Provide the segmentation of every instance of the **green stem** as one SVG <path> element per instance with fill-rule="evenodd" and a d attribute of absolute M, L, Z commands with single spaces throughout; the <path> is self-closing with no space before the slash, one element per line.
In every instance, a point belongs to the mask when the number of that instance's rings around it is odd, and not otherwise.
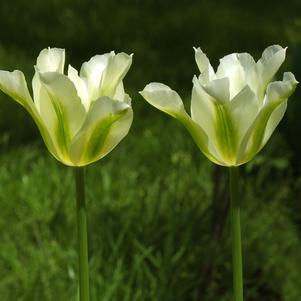
<path fill-rule="evenodd" d="M 232 250 L 233 272 L 233 281 L 234 297 L 234 301 L 243 301 L 243 279 L 242 256 L 241 238 L 240 217 L 240 210 L 239 187 L 238 182 L 239 176 L 238 171 L 238 167 L 229 167 L 230 175 L 230 183 L 231 205 L 231 221 L 232 243 Z"/>
<path fill-rule="evenodd" d="M 85 197 L 84 168 L 75 168 L 75 172 L 77 204 L 77 224 L 78 240 L 79 276 L 79 281 L 80 301 L 90 301 L 89 292 L 89 278 L 88 255 L 87 227 L 87 217 L 86 210 Z"/>

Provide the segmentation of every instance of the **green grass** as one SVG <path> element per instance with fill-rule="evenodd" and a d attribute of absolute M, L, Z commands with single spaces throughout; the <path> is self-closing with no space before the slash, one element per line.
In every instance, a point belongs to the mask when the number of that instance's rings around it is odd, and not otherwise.
<path fill-rule="evenodd" d="M 91 289 L 92 301 L 196 301 L 231 300 L 232 287 L 230 242 L 228 220 L 224 218 L 227 201 L 226 192 L 227 170 L 221 168 L 217 173 L 213 165 L 203 158 L 186 132 L 173 120 L 158 114 L 156 121 L 146 118 L 135 125 L 128 137 L 106 158 L 87 168 L 87 200 L 88 204 Z M 75 206 L 73 173 L 71 168 L 66 168 L 50 157 L 42 144 L 34 144 L 17 148 L 7 148 L 3 142 L 0 163 L 0 300 L 29 301 L 68 301 L 77 299 L 77 267 Z M 268 153 L 275 158 L 271 161 L 265 153 L 257 158 L 244 172 L 242 221 L 243 225 L 244 264 L 246 301 L 296 301 L 301 295 L 300 261 L 301 257 L 300 229 L 296 227 L 291 201 L 300 185 L 290 174 L 286 158 L 279 157 L 272 145 Z"/>

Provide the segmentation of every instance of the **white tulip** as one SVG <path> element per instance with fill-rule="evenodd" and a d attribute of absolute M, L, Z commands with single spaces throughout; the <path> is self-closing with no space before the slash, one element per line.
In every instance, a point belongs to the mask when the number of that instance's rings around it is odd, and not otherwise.
<path fill-rule="evenodd" d="M 84 166 L 100 159 L 108 153 L 125 137 L 129 130 L 132 122 L 133 116 L 130 97 L 125 93 L 122 81 L 130 67 L 132 62 L 132 55 L 111 52 L 103 55 L 96 55 L 82 65 L 79 74 L 72 66 L 68 65 L 68 74 L 64 75 L 65 55 L 65 49 L 49 48 L 41 51 L 38 57 L 32 82 L 33 99 L 29 92 L 24 75 L 21 71 L 17 70 L 12 72 L 0 71 L 0 89 L 24 107 L 30 114 L 36 123 L 48 149 L 53 156 L 64 164 L 71 166 Z"/>
<path fill-rule="evenodd" d="M 275 45 L 265 49 L 260 59 L 256 63 L 252 56 L 246 53 L 233 53 L 222 58 L 216 73 L 210 64 L 209 60 L 200 48 L 195 48 L 195 57 L 200 73 L 199 77 L 194 76 L 191 103 L 191 117 L 187 114 L 180 96 L 166 85 L 159 83 L 151 83 L 145 87 L 141 94 L 151 105 L 174 117 L 184 124 L 205 156 L 215 163 L 224 166 L 239 166 L 251 160 L 264 146 L 284 115 L 287 105 L 287 99 L 295 90 L 297 83 L 293 73 L 285 72 L 282 81 L 272 81 L 275 75 L 285 58 L 286 49 Z"/>

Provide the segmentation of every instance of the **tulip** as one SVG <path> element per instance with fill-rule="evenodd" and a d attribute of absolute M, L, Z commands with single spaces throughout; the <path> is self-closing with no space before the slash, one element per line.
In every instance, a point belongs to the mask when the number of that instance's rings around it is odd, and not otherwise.
<path fill-rule="evenodd" d="M 216 72 L 212 67 L 207 57 L 200 48 L 195 48 L 195 57 L 200 73 L 199 77 L 194 76 L 191 103 L 191 117 L 186 111 L 180 97 L 174 90 L 163 84 L 154 82 L 147 85 L 141 93 L 145 100 L 155 107 L 179 120 L 187 129 L 204 155 L 213 162 L 219 165 L 229 167 L 231 204 L 230 208 L 231 216 L 233 283 L 234 301 L 243 301 L 243 281 L 240 218 L 240 201 L 238 181 L 239 180 L 238 167 L 250 161 L 264 146 L 281 120 L 286 110 L 288 98 L 296 88 L 297 82 L 293 74 L 288 72 L 284 73 L 282 81 L 272 81 L 274 76 L 285 59 L 286 49 L 275 45 L 265 49 L 261 58 L 256 62 L 248 53 L 236 53 L 228 55 L 222 58 Z"/>
<path fill-rule="evenodd" d="M 37 125 L 49 152 L 59 161 L 66 165 L 74 167 L 77 205 L 77 217 L 79 265 L 79 289 L 81 301 L 90 301 L 88 257 L 87 220 L 84 185 L 84 171 L 83 167 L 102 158 L 107 154 L 125 137 L 129 130 L 132 122 L 133 116 L 130 97 L 125 93 L 122 81 L 130 67 L 133 57 L 124 53 L 117 54 L 113 52 L 95 56 L 83 64 L 79 72 L 69 64 L 67 75 L 64 74 L 65 54 L 64 49 L 50 48 L 41 51 L 38 57 L 32 82 L 33 99 L 30 95 L 23 72 L 16 70 L 12 72 L 0 71 L 0 89 L 24 107 L 32 117 Z"/>
<path fill-rule="evenodd" d="M 110 152 L 127 134 L 132 123 L 133 115 L 130 97 L 125 93 L 122 80 L 129 69 L 132 62 L 132 56 L 124 53 L 117 54 L 113 52 L 95 56 L 83 64 L 79 72 L 69 64 L 67 75 L 64 74 L 65 50 L 57 48 L 49 48 L 41 51 L 37 59 L 34 76 L 32 81 L 33 99 L 30 94 L 23 73 L 18 70 L 12 72 L 0 71 L 0 89 L 25 108 L 30 114 L 37 125 L 49 152 L 58 160 L 67 166 L 85 166 L 100 159 Z"/>
<path fill-rule="evenodd" d="M 265 49 L 261 58 L 256 62 L 248 53 L 233 53 L 222 58 L 216 72 L 212 67 L 207 57 L 200 48 L 195 48 L 195 57 L 200 73 L 199 77 L 194 76 L 191 103 L 191 116 L 186 112 L 180 96 L 172 89 L 162 83 L 151 83 L 145 87 L 141 94 L 150 104 L 179 120 L 188 130 L 200 149 L 208 159 L 217 164 L 224 166 L 239 166 L 251 160 L 264 146 L 284 115 L 287 105 L 287 99 L 295 90 L 297 82 L 293 74 L 289 72 L 284 73 L 283 81 L 272 81 L 275 74 L 285 59 L 286 48 L 275 45 Z"/>

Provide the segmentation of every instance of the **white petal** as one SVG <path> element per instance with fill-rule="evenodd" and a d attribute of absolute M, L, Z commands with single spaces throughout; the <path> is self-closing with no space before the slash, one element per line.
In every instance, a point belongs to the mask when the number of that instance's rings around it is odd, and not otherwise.
<path fill-rule="evenodd" d="M 229 113 L 233 122 L 235 128 L 235 132 L 237 133 L 239 144 L 241 143 L 247 131 L 252 125 L 257 116 L 259 110 L 256 96 L 249 86 L 245 86 L 245 88 L 235 96 L 233 100 L 228 103 L 227 102 Z"/>
<path fill-rule="evenodd" d="M 270 137 L 283 116 L 286 105 L 285 103 L 287 99 L 295 90 L 297 83 L 292 73 L 285 73 L 282 82 L 273 82 L 268 86 L 266 99 L 264 105 L 261 109 L 252 125 L 248 130 L 242 141 L 238 157 L 238 161 L 242 164 L 252 159 L 262 148 Z"/>
<path fill-rule="evenodd" d="M 54 157 L 58 159 L 58 155 L 50 136 L 50 135 L 43 121 L 42 121 L 38 112 L 29 93 L 24 75 L 21 71 L 16 70 L 12 72 L 4 71 L 0 71 L 0 88 L 4 93 L 8 95 L 26 109 L 32 117 L 37 125 L 44 141 L 49 151 Z"/>
<path fill-rule="evenodd" d="M 214 137 L 215 133 L 214 134 L 215 122 L 215 110 L 214 105 L 215 99 L 211 96 L 205 91 L 196 77 L 193 77 L 193 86 L 191 102 L 191 116 L 193 120 L 201 126 L 209 137 Z"/>
<path fill-rule="evenodd" d="M 40 72 L 57 72 L 62 73 L 64 72 L 65 56 L 65 51 L 64 49 L 56 48 L 46 48 L 41 51 L 37 59 L 36 66 Z"/>
<path fill-rule="evenodd" d="M 287 100 L 285 100 L 274 110 L 270 116 L 269 120 L 268 120 L 262 141 L 260 149 L 261 148 L 267 143 L 267 142 L 270 138 L 272 134 L 282 119 L 286 111 L 287 105 Z"/>
<path fill-rule="evenodd" d="M 85 81 L 88 88 L 90 102 L 97 99 L 99 96 L 99 85 L 101 81 L 103 74 L 104 71 L 107 66 L 109 58 L 114 56 L 115 55 L 113 51 L 112 52 L 101 55 L 97 55 L 92 57 L 88 62 L 83 63 L 83 64 L 80 71 L 80 77 Z"/>
<path fill-rule="evenodd" d="M 79 76 L 77 70 L 70 65 L 68 67 L 68 76 L 69 78 L 73 83 L 77 91 L 77 93 L 81 100 L 86 110 L 87 112 L 88 110 L 90 105 L 88 92 L 86 84 L 84 80 L 80 77 Z"/>
<path fill-rule="evenodd" d="M 74 164 L 78 166 L 86 165 L 98 160 L 103 157 L 113 149 L 127 134 L 131 125 L 133 117 L 133 113 L 131 107 L 125 103 L 111 99 L 107 97 L 101 97 L 92 104 L 82 127 L 73 140 L 70 150 L 70 156 Z"/>
<path fill-rule="evenodd" d="M 114 94 L 112 98 L 120 101 L 124 101 L 127 102 L 127 98 L 128 96 L 125 92 L 124 90 L 124 86 L 122 81 L 120 81 L 120 82 L 117 86 Z"/>
<path fill-rule="evenodd" d="M 259 82 L 259 76 L 257 72 L 257 70 L 256 63 L 251 55 L 247 53 L 241 53 L 237 54 L 238 61 L 239 61 L 244 71 L 245 83 L 246 86 L 247 84 L 256 95 L 259 88 L 260 83 Z"/>
<path fill-rule="evenodd" d="M 218 102 L 222 103 L 228 101 L 229 101 L 230 94 L 229 89 L 229 79 L 225 77 L 226 78 L 217 79 L 210 82 L 206 85 L 203 85 L 204 90 L 210 95 Z"/>
<path fill-rule="evenodd" d="M 258 71 L 261 75 L 261 76 L 263 83 L 263 89 L 264 89 L 266 85 L 270 82 L 282 64 L 285 59 L 286 53 L 286 49 L 288 48 L 282 48 L 282 47 L 278 45 L 274 45 L 266 48 L 263 53 L 261 58 L 258 60 L 257 65 Z"/>
<path fill-rule="evenodd" d="M 217 148 L 216 135 L 216 115 L 215 100 L 208 94 L 204 90 L 199 81 L 195 76 L 193 79 L 193 86 L 191 102 L 191 114 L 192 120 L 198 124 L 204 131 L 209 138 L 208 141 L 208 150 L 217 160 L 221 161 L 223 160 L 221 156 L 218 152 L 216 146 Z"/>
<path fill-rule="evenodd" d="M 276 81 L 269 84 L 267 88 L 267 92 L 264 104 L 265 105 L 272 103 L 277 103 L 287 99 L 294 91 L 298 82 L 297 81 L 294 76 L 291 72 L 285 72 L 282 81 Z"/>
<path fill-rule="evenodd" d="M 42 86 L 40 94 L 40 114 L 49 131 L 56 146 L 60 151 L 61 158 L 66 161 L 64 163 L 68 165 L 69 155 L 69 149 L 71 141 L 82 125 L 85 117 L 85 110 L 77 94 L 75 87 L 69 78 L 62 74 L 54 72 L 48 72 L 39 74 Z"/>
<path fill-rule="evenodd" d="M 216 74 L 218 78 L 225 78 L 225 77 L 229 79 L 230 97 L 231 100 L 246 84 L 245 72 L 239 60 L 238 59 L 238 54 L 234 53 L 226 56 L 221 59 Z"/>
<path fill-rule="evenodd" d="M 101 82 L 99 86 L 99 96 L 109 96 L 113 97 L 115 93 L 116 89 L 119 84 L 123 79 L 128 71 L 132 63 L 132 56 L 125 53 L 119 53 L 109 58 L 108 63 L 103 73 L 103 78 L 102 76 Z"/>
<path fill-rule="evenodd" d="M 32 81 L 33 98 L 34 100 L 35 106 L 38 112 L 40 113 L 40 96 L 41 84 L 39 76 L 37 69 L 36 68 Z"/>
<path fill-rule="evenodd" d="M 194 121 L 190 117 L 186 112 L 182 101 L 180 97 L 176 92 L 165 85 L 160 83 L 149 83 L 140 94 L 152 105 L 162 111 L 174 117 L 184 125 L 189 132 L 196 143 L 205 156 L 215 163 L 223 165 L 219 161 L 215 156 L 215 154 L 210 152 L 208 148 L 208 137 L 204 130 Z"/>
<path fill-rule="evenodd" d="M 165 112 L 170 115 L 174 117 L 179 114 L 186 114 L 183 103 L 179 95 L 173 90 L 169 87 L 163 84 L 154 82 L 147 85 L 140 93 L 145 99 L 147 101 L 152 105 L 160 110 Z"/>
<path fill-rule="evenodd" d="M 206 84 L 210 81 L 216 79 L 215 73 L 213 68 L 212 67 L 208 58 L 204 52 L 199 48 L 194 48 L 195 52 L 195 59 L 201 74 L 199 79 L 200 79 L 202 84 Z"/>

